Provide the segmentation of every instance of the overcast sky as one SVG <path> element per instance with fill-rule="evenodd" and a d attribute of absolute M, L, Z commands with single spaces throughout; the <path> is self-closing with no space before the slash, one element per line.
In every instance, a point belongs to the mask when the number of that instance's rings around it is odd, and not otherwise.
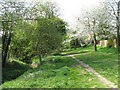
<path fill-rule="evenodd" d="M 64 20 L 68 22 L 72 27 L 74 27 L 76 23 L 76 19 L 78 16 L 79 18 L 81 14 L 85 9 L 86 11 L 91 9 L 92 7 L 92 9 L 96 7 L 101 3 L 99 2 L 103 2 L 103 0 L 53 0 L 58 3 L 58 7 L 59 6 L 61 10 L 60 9 L 61 16 Z"/>
<path fill-rule="evenodd" d="M 103 0 L 41 0 L 44 1 L 49 1 L 56 2 L 59 8 L 60 8 L 60 12 L 61 16 L 60 14 L 61 18 L 62 18 L 66 21 L 67 21 L 70 26 L 74 28 L 76 24 L 76 18 L 81 16 L 80 15 L 83 11 L 87 10 L 85 11 L 92 9 L 90 8 L 97 7 L 98 6 L 100 2 L 105 1 Z M 27 1 L 42 1 L 40 0 L 24 0 Z"/>

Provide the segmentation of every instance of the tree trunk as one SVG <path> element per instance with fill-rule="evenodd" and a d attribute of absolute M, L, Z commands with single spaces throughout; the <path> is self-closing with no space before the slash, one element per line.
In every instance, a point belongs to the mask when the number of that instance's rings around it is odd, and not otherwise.
<path fill-rule="evenodd" d="M 77 41 L 75 38 L 75 44 L 74 48 L 76 49 L 77 45 L 76 47 L 77 43 L 76 41 Z"/>
<path fill-rule="evenodd" d="M 117 22 L 117 42 L 118 54 L 120 51 L 120 30 L 119 32 L 120 26 L 120 0 L 118 3 L 118 8 L 117 15 L 118 13 Z"/>
<path fill-rule="evenodd" d="M 10 32 L 10 34 L 7 38 L 7 34 L 6 32 L 4 36 L 3 34 L 2 41 L 2 66 L 5 67 L 7 57 L 10 43 L 11 42 L 11 38 L 12 34 Z"/>
<path fill-rule="evenodd" d="M 94 41 L 94 51 L 97 51 L 97 42 L 95 32 L 93 37 Z"/>
<path fill-rule="evenodd" d="M 118 53 L 120 50 L 120 31 L 119 33 L 120 26 L 117 26 L 117 43 Z"/>
<path fill-rule="evenodd" d="M 97 51 L 97 44 L 96 35 L 94 31 L 93 30 L 93 37 L 94 43 L 94 51 Z M 95 30 L 96 19 L 94 17 L 93 19 L 93 25 L 94 25 L 93 29 L 94 30 Z"/>
<path fill-rule="evenodd" d="M 40 64 L 42 64 L 42 58 L 40 54 L 39 57 Z"/>

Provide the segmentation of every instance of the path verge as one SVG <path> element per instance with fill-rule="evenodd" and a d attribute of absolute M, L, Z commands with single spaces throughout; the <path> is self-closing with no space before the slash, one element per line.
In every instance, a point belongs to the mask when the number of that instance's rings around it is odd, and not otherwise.
<path fill-rule="evenodd" d="M 85 68 L 87 71 L 91 73 L 101 81 L 99 82 L 101 82 L 110 88 L 119 88 L 115 85 L 113 84 L 115 83 L 113 83 L 102 76 L 93 69 L 93 68 L 86 64 L 81 61 L 75 57 L 73 56 L 75 55 L 67 55 L 71 57 L 78 62 L 80 66 Z"/>

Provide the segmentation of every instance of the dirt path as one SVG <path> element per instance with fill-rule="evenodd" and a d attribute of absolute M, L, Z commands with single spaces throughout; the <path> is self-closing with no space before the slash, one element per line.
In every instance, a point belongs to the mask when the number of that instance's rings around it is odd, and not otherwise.
<path fill-rule="evenodd" d="M 73 56 L 75 55 L 67 55 L 71 57 L 78 62 L 80 66 L 84 67 L 87 71 L 91 73 L 101 81 L 99 82 L 101 82 L 106 85 L 110 88 L 118 88 L 115 84 L 114 86 L 114 83 L 111 82 L 102 76 L 93 69 L 93 68 L 86 64 L 81 61 L 75 57 Z M 113 89 L 115 90 L 117 89 Z"/>

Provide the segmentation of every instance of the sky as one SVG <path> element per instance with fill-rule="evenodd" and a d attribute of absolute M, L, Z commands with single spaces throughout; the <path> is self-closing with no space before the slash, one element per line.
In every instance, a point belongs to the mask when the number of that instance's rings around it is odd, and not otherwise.
<path fill-rule="evenodd" d="M 76 22 L 78 16 L 79 18 L 82 12 L 83 14 L 83 11 L 86 11 L 92 9 L 90 8 L 94 9 L 93 8 L 98 6 L 100 3 L 101 2 L 105 1 L 103 0 L 24 0 L 27 1 L 35 1 L 33 2 L 38 1 L 49 1 L 56 2 L 58 6 L 60 9 L 60 17 L 65 20 L 68 24 L 69 25 L 74 28 L 75 26 L 76 28 Z"/>
<path fill-rule="evenodd" d="M 66 21 L 67 21 L 70 26 L 74 28 L 76 25 L 76 23 L 77 17 L 81 17 L 79 16 L 84 12 L 82 11 L 86 11 L 94 8 L 98 6 L 99 5 L 101 4 L 99 3 L 105 1 L 103 0 L 54 0 L 58 5 L 60 7 L 60 11 L 61 15 L 60 14 L 61 18 L 62 18 Z"/>

